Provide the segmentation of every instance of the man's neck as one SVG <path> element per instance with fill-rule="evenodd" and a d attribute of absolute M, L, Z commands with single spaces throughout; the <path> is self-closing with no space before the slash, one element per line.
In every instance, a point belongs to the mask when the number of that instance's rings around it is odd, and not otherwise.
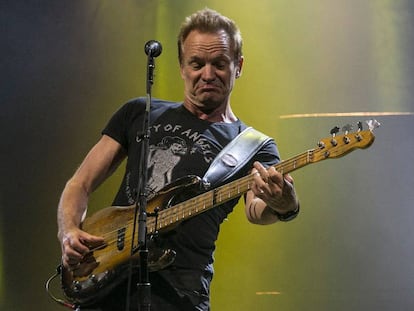
<path fill-rule="evenodd" d="M 204 120 L 211 122 L 215 122 L 230 123 L 236 122 L 238 120 L 232 110 L 229 102 L 222 105 L 213 110 L 209 111 L 201 109 L 200 107 L 194 104 L 187 100 L 185 100 L 184 105 L 187 109 L 199 119 Z"/>

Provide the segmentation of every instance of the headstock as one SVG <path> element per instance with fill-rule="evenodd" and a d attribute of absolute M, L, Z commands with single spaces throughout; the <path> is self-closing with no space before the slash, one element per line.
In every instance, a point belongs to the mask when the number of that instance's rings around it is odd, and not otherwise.
<path fill-rule="evenodd" d="M 343 134 L 338 135 L 340 128 L 336 126 L 330 131 L 331 137 L 324 138 L 318 142 L 318 147 L 313 150 L 312 162 L 317 162 L 329 158 L 336 158 L 341 157 L 358 148 L 363 149 L 368 148 L 374 142 L 375 138 L 373 131 L 376 128 L 381 124 L 375 120 L 369 120 L 365 122 L 368 126 L 368 130 L 363 130 L 362 122 L 358 122 L 356 131 L 351 132 L 353 128 L 352 125 L 348 124 L 342 127 Z"/>

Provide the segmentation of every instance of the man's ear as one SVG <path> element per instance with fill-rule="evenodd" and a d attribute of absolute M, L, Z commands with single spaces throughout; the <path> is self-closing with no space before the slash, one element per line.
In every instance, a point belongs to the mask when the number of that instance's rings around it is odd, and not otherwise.
<path fill-rule="evenodd" d="M 239 59 L 238 63 L 236 67 L 236 76 L 234 77 L 239 78 L 241 76 L 243 63 L 244 59 L 244 58 L 242 55 Z"/>

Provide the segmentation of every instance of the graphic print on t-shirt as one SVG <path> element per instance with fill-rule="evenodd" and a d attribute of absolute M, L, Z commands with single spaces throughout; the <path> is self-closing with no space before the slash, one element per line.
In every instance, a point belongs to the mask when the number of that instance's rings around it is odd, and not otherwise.
<path fill-rule="evenodd" d="M 182 138 L 175 136 L 173 137 L 167 136 L 162 139 L 160 143 L 155 146 L 151 144 L 148 160 L 148 168 L 154 173 L 150 175 L 147 186 L 150 192 L 154 192 L 159 189 L 172 182 L 172 172 L 174 168 L 179 162 L 182 157 L 187 153 L 188 147 L 186 142 Z"/>
<path fill-rule="evenodd" d="M 159 123 L 151 125 L 151 143 L 149 147 L 148 163 L 149 177 L 147 185 L 147 191 L 153 194 L 160 190 L 177 179 L 177 177 L 181 177 L 182 169 L 188 167 L 189 162 L 197 163 L 197 168 L 200 172 L 193 172 L 194 174 L 201 173 L 208 167 L 215 155 L 212 149 L 211 142 L 196 130 L 190 128 L 186 128 L 182 125 L 167 123 Z"/>

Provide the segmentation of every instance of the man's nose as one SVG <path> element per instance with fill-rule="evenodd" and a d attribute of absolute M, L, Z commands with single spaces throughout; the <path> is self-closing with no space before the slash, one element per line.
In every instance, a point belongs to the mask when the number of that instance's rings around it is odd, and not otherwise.
<path fill-rule="evenodd" d="M 215 74 L 214 66 L 210 65 L 211 64 L 206 64 L 203 69 L 202 75 L 202 79 L 207 82 L 209 82 L 214 81 L 216 77 Z"/>

